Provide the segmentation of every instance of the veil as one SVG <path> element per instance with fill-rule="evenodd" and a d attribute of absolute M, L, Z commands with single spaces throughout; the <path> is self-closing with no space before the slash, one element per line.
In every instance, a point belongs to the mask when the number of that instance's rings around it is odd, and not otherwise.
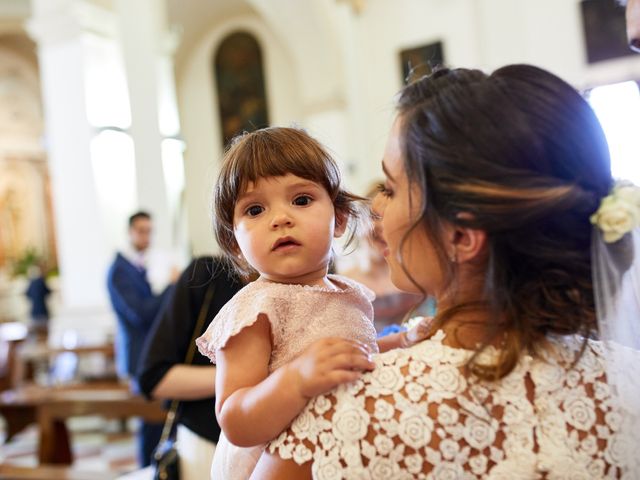
<path fill-rule="evenodd" d="M 623 416 L 620 428 L 616 433 L 615 448 L 618 458 L 623 465 L 623 480 L 640 479 L 640 231 L 640 227 L 637 227 L 617 241 L 608 244 L 599 228 L 594 228 L 592 244 L 592 263 L 594 292 L 600 337 L 603 342 L 605 354 L 607 378 L 612 391 L 622 410 Z"/>

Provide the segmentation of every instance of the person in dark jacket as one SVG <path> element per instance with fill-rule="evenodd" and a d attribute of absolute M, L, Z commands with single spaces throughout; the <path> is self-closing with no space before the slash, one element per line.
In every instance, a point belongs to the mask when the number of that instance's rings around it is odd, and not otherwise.
<path fill-rule="evenodd" d="M 32 321 L 35 326 L 42 326 L 46 325 L 49 319 L 49 312 L 46 301 L 47 298 L 51 293 L 44 276 L 40 267 L 35 265 L 29 268 L 28 275 L 29 279 L 27 289 L 25 293 L 31 304 L 31 308 L 30 312 Z"/>
<path fill-rule="evenodd" d="M 138 383 L 141 390 L 148 398 L 173 399 L 181 400 L 178 416 L 177 436 L 182 480 L 200 479 L 208 474 L 220 431 L 215 415 L 215 366 L 196 350 L 191 365 L 183 364 L 201 311 L 205 319 L 196 336 L 202 335 L 222 306 L 242 287 L 243 283 L 231 270 L 226 268 L 222 259 L 208 256 L 195 259 L 183 272 L 176 284 L 174 291 L 162 309 L 147 339 L 138 370 Z M 212 300 L 208 305 L 202 306 L 209 289 Z"/>
<path fill-rule="evenodd" d="M 139 392 L 135 379 L 139 358 L 146 338 L 161 306 L 171 290 L 171 284 L 159 295 L 154 294 L 147 278 L 146 253 L 150 245 L 152 229 L 151 215 L 143 211 L 133 214 L 129 219 L 129 247 L 118 253 L 108 272 L 107 285 L 111 302 L 117 317 L 116 354 L 116 366 L 120 377 L 131 380 L 132 391 Z M 162 424 L 142 422 L 138 432 L 139 450 L 139 461 L 142 467 L 149 465 L 152 453 L 160 438 Z"/>

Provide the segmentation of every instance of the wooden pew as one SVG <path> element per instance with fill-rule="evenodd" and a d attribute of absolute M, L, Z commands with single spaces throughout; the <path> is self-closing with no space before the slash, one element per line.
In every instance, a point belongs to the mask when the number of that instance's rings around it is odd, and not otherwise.
<path fill-rule="evenodd" d="M 69 435 L 65 422 L 68 418 L 77 416 L 94 415 L 110 418 L 142 417 L 146 420 L 160 422 L 164 421 L 166 414 L 159 401 L 150 402 L 140 396 L 132 394 L 127 384 L 115 383 L 98 385 L 93 384 L 51 388 L 33 386 L 2 392 L 0 396 L 0 413 L 7 421 L 9 433 L 14 433 L 28 424 L 37 421 L 39 429 L 39 460 L 41 464 L 71 464 L 73 459 Z"/>
<path fill-rule="evenodd" d="M 111 368 L 102 374 L 98 375 L 99 379 L 115 378 L 115 355 L 114 344 L 110 343 L 94 345 L 81 345 L 73 347 L 53 347 L 48 344 L 46 338 L 41 340 L 32 342 L 25 342 L 20 348 L 18 355 L 18 360 L 22 364 L 23 378 L 24 381 L 34 381 L 34 371 L 41 370 L 50 371 L 55 364 L 59 356 L 63 354 L 72 354 L 76 356 L 79 362 L 81 358 L 90 355 L 99 355 L 111 363 Z M 86 378 L 79 378 L 77 370 L 75 373 L 76 380 L 82 381 Z"/>

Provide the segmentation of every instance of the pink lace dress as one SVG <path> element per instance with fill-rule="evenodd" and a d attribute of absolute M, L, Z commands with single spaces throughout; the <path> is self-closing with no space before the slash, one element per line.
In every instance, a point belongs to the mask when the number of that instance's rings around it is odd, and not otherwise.
<path fill-rule="evenodd" d="M 375 296 L 370 290 L 358 283 L 339 275 L 328 275 L 329 279 L 336 289 L 324 287 L 274 283 L 264 280 L 258 280 L 244 287 L 222 308 L 205 333 L 196 342 L 201 353 L 207 356 L 215 363 L 217 350 L 223 348 L 231 337 L 256 322 L 259 314 L 266 314 L 270 321 L 273 345 L 269 367 L 270 372 L 290 361 L 312 343 L 321 338 L 332 336 L 358 340 L 369 345 L 373 352 L 377 352 L 376 333 L 373 324 L 373 310 L 371 302 Z M 240 480 L 249 478 L 265 446 L 243 448 L 232 445 L 222 433 L 217 445 L 211 472 L 211 479 Z"/>

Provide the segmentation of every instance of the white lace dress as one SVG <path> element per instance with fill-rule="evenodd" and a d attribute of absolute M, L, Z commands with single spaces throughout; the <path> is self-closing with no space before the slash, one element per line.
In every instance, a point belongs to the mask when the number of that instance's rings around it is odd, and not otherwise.
<path fill-rule="evenodd" d="M 331 394 L 314 398 L 286 432 L 268 446 L 269 451 L 299 464 L 311 461 L 313 477 L 321 480 L 350 479 L 550 479 L 587 479 L 624 478 L 620 459 L 626 448 L 634 448 L 640 454 L 638 435 L 631 445 L 622 443 L 617 433 L 625 414 L 614 404 L 603 367 L 601 343 L 590 342 L 577 364 L 571 367 L 582 342 L 574 336 L 550 340 L 543 358 L 524 357 L 513 372 L 498 382 L 470 382 L 464 373 L 464 366 L 472 352 L 443 345 L 444 332 L 440 331 L 430 339 L 408 349 L 387 352 L 375 357 L 376 369 L 353 384 L 341 386 Z M 497 353 L 492 349 L 485 358 Z"/>
<path fill-rule="evenodd" d="M 373 308 L 371 302 L 375 296 L 369 289 L 354 281 L 338 275 L 328 275 L 336 290 L 320 286 L 307 286 L 291 284 L 281 284 L 260 280 L 250 283 L 242 289 L 221 309 L 203 336 L 196 341 L 201 353 L 210 358 L 215 364 L 216 351 L 224 347 L 230 338 L 257 321 L 259 314 L 266 314 L 270 322 L 273 347 L 269 367 L 270 372 L 290 361 L 316 340 L 327 337 L 339 337 L 358 340 L 370 346 L 372 352 L 377 352 L 376 334 L 373 324 Z M 236 447 L 227 440 L 223 432 L 217 445 L 210 477 L 215 480 L 245 480 L 250 476 L 265 446 L 249 448 Z"/>

